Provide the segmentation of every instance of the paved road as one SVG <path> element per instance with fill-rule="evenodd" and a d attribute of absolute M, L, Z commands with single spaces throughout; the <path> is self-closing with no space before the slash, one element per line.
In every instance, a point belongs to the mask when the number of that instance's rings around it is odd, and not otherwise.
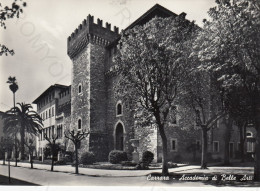
<path fill-rule="evenodd" d="M 203 182 L 183 182 L 155 181 L 148 181 L 146 176 L 131 177 L 121 176 L 99 176 L 81 175 L 83 174 L 78 175 L 70 173 L 60 172 L 52 172 L 48 170 L 32 169 L 27 168 L 23 167 L 11 167 L 11 177 L 29 182 L 32 182 L 36 184 L 47 186 L 136 186 L 140 187 L 147 186 L 186 186 L 184 187 L 191 186 L 204 186 Z M 8 169 L 7 165 L 0 165 L 0 174 L 7 176 L 8 174 Z M 92 169 L 95 170 L 97 169 Z"/>
<path fill-rule="evenodd" d="M 93 176 L 112 177 L 110 176 L 117 177 L 131 177 L 144 176 L 148 175 L 153 172 L 161 172 L 161 169 L 147 170 L 111 170 L 101 169 L 83 168 L 79 168 L 79 173 L 81 174 Z M 54 166 L 54 171 L 64 172 L 71 173 L 75 173 L 75 168 L 70 165 L 56 165 L 58 166 Z M 201 168 L 198 166 L 193 165 L 191 166 L 183 166 L 176 168 L 169 169 L 169 172 L 180 172 L 184 171 L 188 170 L 199 169 Z M 50 170 L 51 166 L 52 165 L 44 164 L 34 164 L 34 168 L 39 169 Z M 30 168 L 30 164 L 28 163 L 20 163 L 19 161 L 18 166 L 23 167 Z M 15 166 L 15 163 L 11 161 L 11 165 Z M 0 161 L 0 164 L 2 164 L 2 161 Z"/>

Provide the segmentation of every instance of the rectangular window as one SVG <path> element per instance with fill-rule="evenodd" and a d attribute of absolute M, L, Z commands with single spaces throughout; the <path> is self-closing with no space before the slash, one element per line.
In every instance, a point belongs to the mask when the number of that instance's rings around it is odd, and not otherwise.
<path fill-rule="evenodd" d="M 177 139 L 171 139 L 171 151 L 177 151 Z"/>
<path fill-rule="evenodd" d="M 46 110 L 45 117 L 46 115 L 46 120 L 48 118 L 48 114 Z"/>
<path fill-rule="evenodd" d="M 60 132 L 60 136 L 62 139 L 63 135 L 63 126 L 61 124 Z"/>
<path fill-rule="evenodd" d="M 219 141 L 213 141 L 213 152 L 219 152 Z"/>
<path fill-rule="evenodd" d="M 54 107 L 52 107 L 52 116 L 54 116 Z"/>

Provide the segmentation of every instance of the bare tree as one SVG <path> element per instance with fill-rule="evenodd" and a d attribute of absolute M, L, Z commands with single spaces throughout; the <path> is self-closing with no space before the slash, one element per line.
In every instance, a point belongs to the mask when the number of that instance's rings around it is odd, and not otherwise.
<path fill-rule="evenodd" d="M 44 138 L 48 141 L 50 149 L 51 149 L 52 156 L 51 171 L 53 171 L 54 167 L 54 159 L 56 151 L 58 150 L 59 144 L 57 144 L 58 135 L 56 134 L 52 134 L 52 136 L 48 137 L 46 133 L 44 133 Z"/>
<path fill-rule="evenodd" d="M 75 165 L 75 173 L 77 174 L 79 173 L 78 166 L 78 149 L 80 145 L 81 141 L 82 140 L 87 137 L 89 133 L 85 132 L 82 132 L 82 134 L 79 130 L 76 134 L 74 130 L 70 131 L 68 131 L 64 133 L 66 138 L 70 140 L 74 143 L 75 149 L 76 162 Z"/>

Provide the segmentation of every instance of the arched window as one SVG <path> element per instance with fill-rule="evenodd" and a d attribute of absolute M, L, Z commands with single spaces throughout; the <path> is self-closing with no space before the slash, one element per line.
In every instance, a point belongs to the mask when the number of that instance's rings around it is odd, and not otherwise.
<path fill-rule="evenodd" d="M 118 116 L 122 115 L 123 111 L 122 112 L 123 108 L 122 110 L 122 105 L 121 101 L 119 101 L 116 106 L 116 115 Z"/>
<path fill-rule="evenodd" d="M 247 139 L 248 138 L 253 137 L 253 133 L 251 131 L 247 131 L 246 134 Z"/>
<path fill-rule="evenodd" d="M 81 130 L 82 126 L 82 122 L 81 119 L 78 119 L 78 130 Z"/>
<path fill-rule="evenodd" d="M 78 86 L 78 94 L 82 93 L 82 85 L 80 83 Z"/>

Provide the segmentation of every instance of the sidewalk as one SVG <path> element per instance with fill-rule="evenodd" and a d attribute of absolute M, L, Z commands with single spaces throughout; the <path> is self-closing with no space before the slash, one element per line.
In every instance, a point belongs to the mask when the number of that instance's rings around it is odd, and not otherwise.
<path fill-rule="evenodd" d="M 137 177 L 144 176 L 148 175 L 153 172 L 161 172 L 161 169 L 141 170 L 113 170 L 99 169 L 85 168 L 79 167 L 79 174 L 92 176 L 103 177 Z M 70 165 L 56 165 L 58 166 L 54 166 L 54 171 L 69 173 L 75 173 L 75 168 Z M 170 168 L 168 172 L 180 172 L 188 170 L 200 169 L 200 166 L 192 165 L 190 166 L 182 166 L 174 168 Z M 51 165 L 43 164 L 34 164 L 34 169 L 39 169 L 46 170 L 50 171 L 51 167 Z M 18 162 L 18 166 L 21 167 L 30 168 L 30 163 L 26 163 Z M 10 162 L 11 166 L 15 166 L 15 162 Z M 0 161 L 1 166 L 3 163 L 3 161 Z M 6 163 L 5 167 L 6 165 L 7 167 L 7 161 Z"/>
<path fill-rule="evenodd" d="M 194 187 L 201 186 L 213 186 L 211 185 L 205 185 L 205 183 L 199 181 L 195 182 L 178 181 L 172 179 L 168 181 L 149 181 L 146 176 L 140 176 L 145 173 L 140 174 L 136 174 L 135 173 L 136 177 L 131 174 L 133 176 L 126 176 L 126 174 L 120 176 L 116 171 L 110 170 L 110 172 L 105 172 L 109 170 L 101 170 L 91 169 L 97 172 L 94 174 L 103 175 L 107 175 L 103 177 L 101 176 L 96 176 L 77 174 L 79 175 L 69 173 L 57 172 L 52 172 L 48 170 L 31 169 L 26 167 L 15 167 L 11 166 L 11 178 L 39 185 L 46 186 L 107 186 L 133 186 L 142 188 L 148 186 L 152 188 L 156 186 L 165 187 L 180 187 L 186 186 L 184 187 L 190 186 Z M 8 176 L 8 165 L 0 165 L 0 173 L 7 178 Z M 89 171 L 88 175 L 94 172 L 93 171 Z M 109 176 L 113 174 L 118 176 Z M 15 184 L 11 181 L 11 185 Z M 148 171 L 145 172 L 148 173 Z"/>

